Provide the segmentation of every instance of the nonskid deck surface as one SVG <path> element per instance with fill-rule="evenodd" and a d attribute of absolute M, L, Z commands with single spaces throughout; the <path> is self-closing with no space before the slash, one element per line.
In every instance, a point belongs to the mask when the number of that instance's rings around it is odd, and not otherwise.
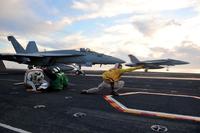
<path fill-rule="evenodd" d="M 140 133 L 151 133 L 155 132 L 151 129 L 152 125 L 161 125 L 166 127 L 168 132 L 185 133 L 189 132 L 194 133 L 200 133 L 200 123 L 198 122 L 183 120 L 179 120 L 156 117 L 152 117 L 137 115 L 121 112 L 112 107 L 102 96 L 109 95 L 110 90 L 104 90 L 98 94 L 92 95 L 84 95 L 80 94 L 81 90 L 96 87 L 101 81 L 101 76 L 77 76 L 69 75 L 70 83 L 68 89 L 59 92 L 37 93 L 26 92 L 23 85 L 17 84 L 18 83 L 23 82 L 23 72 L 16 70 L 15 71 L 1 72 L 0 75 L 0 133 L 15 132 L 60 133 L 67 132 L 77 133 L 82 132 L 87 133 L 91 132 L 106 133 L 114 132 L 121 133 L 127 132 Z M 149 75 L 149 79 L 147 74 L 143 75 L 139 72 L 138 75 L 133 74 L 134 77 L 124 77 L 121 79 L 125 81 L 125 88 L 119 92 L 121 93 L 134 92 L 143 92 L 156 93 L 180 95 L 196 96 L 200 97 L 200 81 L 191 79 L 185 80 L 171 78 L 161 79 L 152 77 L 152 74 Z M 139 94 L 135 95 L 118 96 L 116 99 L 128 106 L 145 110 L 150 109 L 158 111 L 163 111 L 173 113 L 181 113 L 195 116 L 199 116 L 199 107 L 200 101 L 197 99 L 163 96 L 157 95 Z M 186 78 L 193 78 L 191 74 Z M 193 77 L 198 79 L 198 74 Z M 92 74 L 100 74 L 98 73 L 92 72 Z M 171 77 L 168 73 L 166 77 Z M 142 78 L 138 78 L 137 76 L 143 76 Z"/>

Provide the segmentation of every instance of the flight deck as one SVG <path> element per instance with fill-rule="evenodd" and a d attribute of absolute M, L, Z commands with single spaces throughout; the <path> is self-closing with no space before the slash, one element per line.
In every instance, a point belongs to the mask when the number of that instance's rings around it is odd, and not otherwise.
<path fill-rule="evenodd" d="M 26 133 L 62 133 L 66 132 L 75 133 L 108 133 L 113 132 L 118 133 L 122 133 L 126 132 L 131 133 L 154 133 L 158 132 L 181 133 L 200 133 L 200 98 L 200 74 L 185 74 L 163 73 L 151 73 L 135 72 L 124 75 L 121 79 L 125 81 L 125 87 L 119 91 L 120 95 L 118 97 L 110 95 L 110 90 L 104 90 L 96 94 L 85 95 L 80 94 L 81 90 L 96 87 L 101 81 L 101 72 L 94 72 L 87 71 L 86 76 L 68 75 L 70 84 L 65 90 L 58 92 L 36 93 L 27 92 L 22 84 L 23 80 L 24 72 L 23 70 L 9 70 L 0 73 L 0 133 L 13 133 L 17 132 Z M 172 114 L 173 117 L 167 117 L 161 114 Z"/>

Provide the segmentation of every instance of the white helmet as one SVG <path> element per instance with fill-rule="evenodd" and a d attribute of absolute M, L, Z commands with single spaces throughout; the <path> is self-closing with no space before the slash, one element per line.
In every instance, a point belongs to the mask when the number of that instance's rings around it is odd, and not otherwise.
<path fill-rule="evenodd" d="M 55 68 L 53 68 L 52 71 L 52 73 L 58 73 L 58 70 Z"/>
<path fill-rule="evenodd" d="M 42 81 L 44 78 L 44 76 L 42 72 L 41 71 L 37 71 L 35 72 L 34 73 L 34 77 L 36 81 Z"/>
<path fill-rule="evenodd" d="M 55 68 L 59 71 L 57 72 L 59 72 L 62 70 L 58 67 Z"/>
<path fill-rule="evenodd" d="M 60 68 L 59 67 L 55 67 L 52 69 L 52 73 L 59 73 L 60 72 Z"/>

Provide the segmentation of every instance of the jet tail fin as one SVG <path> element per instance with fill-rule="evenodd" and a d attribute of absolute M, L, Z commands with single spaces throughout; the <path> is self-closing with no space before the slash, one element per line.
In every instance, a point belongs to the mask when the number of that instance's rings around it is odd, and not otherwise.
<path fill-rule="evenodd" d="M 128 55 L 132 63 L 139 63 L 140 61 L 134 56 L 130 54 L 131 55 Z"/>
<path fill-rule="evenodd" d="M 9 36 L 7 37 L 9 41 L 11 41 L 12 44 L 14 48 L 16 53 L 25 53 L 26 52 L 22 46 L 20 44 L 15 38 L 14 36 Z"/>
<path fill-rule="evenodd" d="M 2 71 L 6 70 L 6 67 L 2 60 L 0 60 L 0 71 Z"/>
<path fill-rule="evenodd" d="M 29 41 L 29 42 L 26 48 L 26 52 L 29 53 L 34 53 L 39 52 L 38 49 L 37 45 L 36 45 L 35 41 Z"/>

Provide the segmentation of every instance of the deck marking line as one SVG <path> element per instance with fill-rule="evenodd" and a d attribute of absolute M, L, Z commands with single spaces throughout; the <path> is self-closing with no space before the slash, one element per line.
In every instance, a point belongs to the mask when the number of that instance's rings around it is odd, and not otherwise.
<path fill-rule="evenodd" d="M 31 132 L 23 130 L 18 128 L 12 127 L 12 126 L 1 123 L 0 122 L 0 127 L 2 127 L 16 132 L 21 133 L 31 133 Z"/>
<path fill-rule="evenodd" d="M 104 98 L 111 106 L 120 111 L 123 112 L 139 115 L 147 116 L 158 117 L 171 119 L 182 120 L 188 120 L 198 122 L 200 122 L 200 117 L 192 116 L 177 114 L 167 113 L 151 111 L 135 109 L 128 108 L 118 101 L 111 96 L 113 95 L 108 95 L 104 96 Z M 200 97 L 196 96 L 184 95 L 177 95 L 173 94 L 159 93 L 143 92 L 127 92 L 129 93 L 124 93 L 120 94 L 120 96 L 136 94 L 145 94 L 156 95 L 171 96 L 184 97 L 189 98 L 187 97 L 191 98 L 200 99 Z"/>

